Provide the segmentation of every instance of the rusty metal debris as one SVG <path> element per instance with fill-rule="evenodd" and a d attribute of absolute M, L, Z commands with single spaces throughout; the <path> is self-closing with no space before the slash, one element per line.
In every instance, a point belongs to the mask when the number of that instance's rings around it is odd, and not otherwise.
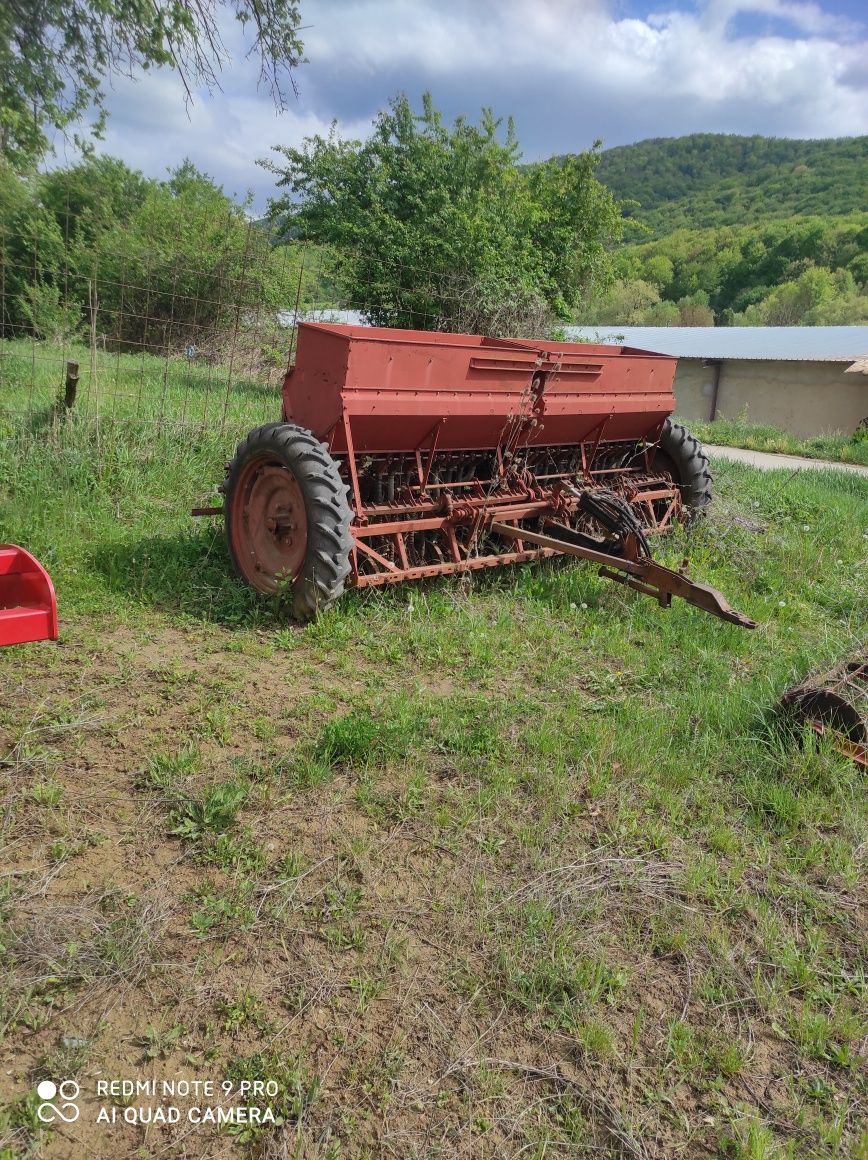
<path fill-rule="evenodd" d="M 859 765 L 868 768 L 868 641 L 858 652 L 850 656 L 828 671 L 811 675 L 785 692 L 780 702 L 785 720 L 792 725 L 807 726 L 820 736 L 828 736 L 836 749 Z"/>

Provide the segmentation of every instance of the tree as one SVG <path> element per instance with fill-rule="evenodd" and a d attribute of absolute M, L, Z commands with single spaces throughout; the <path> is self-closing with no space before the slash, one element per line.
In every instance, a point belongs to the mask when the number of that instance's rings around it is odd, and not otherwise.
<path fill-rule="evenodd" d="M 18 175 L 0 160 L 0 272 L 4 289 L 0 336 L 31 334 L 43 340 L 67 340 L 93 327 L 100 340 L 119 348 L 176 353 L 192 343 L 216 362 L 231 353 L 234 370 L 257 369 L 273 350 L 285 362 L 287 334 L 279 327 L 278 312 L 294 301 L 300 277 L 294 248 L 274 248 L 267 232 L 249 219 L 249 205 L 235 203 L 208 177 L 186 161 L 163 181 L 146 179 L 115 158 L 91 158 L 72 169 L 40 175 Z"/>
<path fill-rule="evenodd" d="M 714 315 L 707 304 L 684 298 L 677 303 L 679 311 L 679 324 L 683 326 L 714 326 Z"/>
<path fill-rule="evenodd" d="M 743 314 L 735 316 L 736 324 L 781 326 L 790 325 L 855 325 L 868 321 L 868 295 L 860 293 L 852 274 L 847 270 L 832 271 L 821 267 L 812 267 L 802 273 L 797 279 L 785 282 L 771 290 L 764 299 L 748 307 Z"/>
<path fill-rule="evenodd" d="M 285 106 L 285 73 L 301 61 L 302 46 L 298 34 L 300 15 L 297 0 L 166 0 L 154 4 L 133 0 L 5 0 L 0 7 L 0 153 L 19 169 L 33 164 L 46 151 L 48 131 L 64 131 L 93 107 L 97 110 L 94 132 L 99 135 L 105 118 L 103 84 L 114 75 L 132 75 L 136 70 L 164 66 L 176 70 L 190 99 L 195 86 L 215 87 L 228 55 L 221 36 L 220 21 L 226 9 L 254 34 L 251 52 L 260 56 L 261 79 L 267 83 L 278 107 Z"/>
<path fill-rule="evenodd" d="M 26 323 L 27 315 L 21 304 L 28 301 L 27 295 L 29 287 L 52 281 L 56 271 L 61 268 L 64 258 L 64 243 L 63 236 L 53 215 L 39 203 L 37 178 L 20 178 L 0 157 L 0 284 L 2 288 L 0 299 L 0 336 L 12 333 L 17 325 Z"/>
<path fill-rule="evenodd" d="M 17 174 L 0 158 L 0 272 L 5 290 L 3 317 L 4 330 L 28 329 L 40 336 L 53 337 L 74 331 L 89 300 L 88 284 L 94 247 L 117 223 L 127 223 L 154 184 L 113 157 L 90 158 L 71 168 L 40 174 Z"/>
<path fill-rule="evenodd" d="M 632 201 L 631 215 L 651 229 L 655 237 L 663 238 L 679 227 L 708 228 L 730 224 L 757 224 L 763 220 L 779 219 L 786 223 L 795 215 L 840 215 L 862 210 L 868 164 L 867 137 L 814 140 L 801 140 L 709 134 L 699 134 L 687 137 L 651 140 L 605 150 L 598 175 L 617 197 Z"/>
<path fill-rule="evenodd" d="M 280 159 L 261 163 L 277 175 L 287 195 L 271 203 L 271 216 L 284 236 L 335 247 L 347 302 L 376 324 L 430 328 L 484 329 L 501 333 L 529 327 L 540 330 L 552 318 L 569 319 L 583 298 L 612 279 L 611 244 L 620 236 L 621 220 L 615 199 L 594 177 L 599 149 L 558 161 L 521 167 L 519 148 L 511 120 L 504 125 L 486 108 L 477 126 L 460 117 L 448 128 L 426 93 L 421 114 L 416 115 L 403 95 L 377 116 L 371 136 L 364 142 L 339 139 L 334 125 L 328 137 L 308 137 L 301 148 L 276 147 Z"/>
<path fill-rule="evenodd" d="M 211 179 L 186 160 L 165 182 L 149 182 L 143 199 L 126 221 L 117 221 L 98 236 L 94 245 L 85 242 L 73 260 L 81 281 L 80 297 L 87 301 L 87 281 L 96 288 L 97 328 L 113 342 L 136 349 L 178 351 L 191 342 L 203 346 L 226 344 L 241 330 L 259 329 L 262 317 L 276 317 L 276 311 L 292 300 L 298 274 L 284 252 L 274 250 L 266 232 L 248 221 L 248 206 L 234 204 Z"/>
<path fill-rule="evenodd" d="M 581 322 L 585 324 L 637 326 L 646 324 L 646 316 L 649 311 L 660 305 L 660 296 L 656 287 L 648 282 L 638 279 L 627 281 L 619 281 L 609 288 L 599 300 L 593 303 L 583 312 Z M 676 319 L 679 313 L 675 306 Z"/>
<path fill-rule="evenodd" d="M 672 261 L 666 256 L 662 254 L 654 254 L 646 260 L 644 270 L 644 280 L 659 288 L 665 288 L 672 280 L 674 276 L 674 267 Z"/>
<path fill-rule="evenodd" d="M 148 189 L 148 180 L 139 172 L 131 169 L 121 160 L 108 156 L 87 158 L 71 168 L 50 170 L 38 179 L 39 202 L 53 214 L 63 237 L 69 242 L 75 241 L 92 243 L 100 233 L 117 221 L 127 221 L 144 200 Z"/>

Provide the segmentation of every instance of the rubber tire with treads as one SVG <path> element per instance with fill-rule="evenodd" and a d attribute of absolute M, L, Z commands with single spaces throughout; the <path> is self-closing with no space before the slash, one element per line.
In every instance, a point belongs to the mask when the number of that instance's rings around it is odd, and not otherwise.
<path fill-rule="evenodd" d="M 290 423 L 271 423 L 254 430 L 238 446 L 221 489 L 225 497 L 225 526 L 228 549 L 236 571 L 243 580 L 262 591 L 279 591 L 279 577 L 263 578 L 263 583 L 256 583 L 247 575 L 241 557 L 246 545 L 233 543 L 234 505 L 239 499 L 238 486 L 248 465 L 255 460 L 284 468 L 291 474 L 303 498 L 307 522 L 307 540 L 303 561 L 292 583 L 292 613 L 295 619 L 305 621 L 315 618 L 317 612 L 334 604 L 343 593 L 345 580 L 350 571 L 350 559 L 353 543 L 350 527 L 353 515 L 347 500 L 347 490 L 334 460 L 326 447 L 307 429 Z"/>
<path fill-rule="evenodd" d="M 659 447 L 671 460 L 676 469 L 683 503 L 691 519 L 701 515 L 711 502 L 713 478 L 709 468 L 709 461 L 700 441 L 683 426 L 666 419 L 659 441 Z"/>

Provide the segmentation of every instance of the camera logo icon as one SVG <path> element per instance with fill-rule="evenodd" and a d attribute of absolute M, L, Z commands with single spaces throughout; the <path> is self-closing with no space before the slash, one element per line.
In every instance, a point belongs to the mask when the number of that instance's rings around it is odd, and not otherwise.
<path fill-rule="evenodd" d="M 50 1080 L 41 1080 L 36 1088 L 37 1094 L 42 1102 L 37 1109 L 37 1117 L 42 1123 L 49 1124 L 58 1119 L 66 1123 L 73 1123 L 79 1118 L 80 1110 L 76 1102 L 80 1093 L 80 1086 L 75 1080 L 62 1080 L 59 1085 Z"/>

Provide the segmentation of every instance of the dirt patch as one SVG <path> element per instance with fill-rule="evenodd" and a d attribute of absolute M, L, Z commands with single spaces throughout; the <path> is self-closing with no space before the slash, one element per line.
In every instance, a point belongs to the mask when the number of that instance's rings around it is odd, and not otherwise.
<path fill-rule="evenodd" d="M 640 783 L 600 746 L 561 758 L 555 726 L 528 751 L 523 718 L 485 718 L 478 697 L 478 671 L 412 675 L 348 645 L 340 670 L 302 635 L 280 649 L 268 638 L 207 627 L 182 630 L 155 619 L 106 634 L 70 628 L 60 648 L 28 651 L 8 678 L 0 726 L 6 867 L 4 1034 L 0 1057 L 4 1101 L 12 1108 L 0 1138 L 8 1147 L 49 1157 L 120 1156 L 489 1157 L 537 1153 L 661 1157 L 713 1155 L 757 1115 L 797 1141 L 809 1138 L 792 1086 L 857 1101 L 848 1070 L 821 1053 L 808 1064 L 794 1037 L 820 1034 L 792 1008 L 772 1019 L 763 996 L 783 968 L 765 966 L 770 922 L 780 944 L 800 945 L 800 928 L 775 901 L 787 884 L 744 872 L 743 888 L 766 909 L 762 938 L 759 913 L 705 886 L 725 879 L 735 855 L 699 853 L 670 831 L 640 842 L 656 818 L 632 813 Z M 361 705 L 379 722 L 390 703 L 411 704 L 423 698 L 430 721 L 403 746 L 326 760 L 317 747 L 325 722 Z M 192 1096 L 97 1096 L 99 1083 L 114 1080 L 213 1082 L 209 1106 L 271 1108 L 274 1123 L 192 1123 L 189 1111 L 207 1102 Z M 576 679 L 584 713 L 611 713 L 644 683 L 599 664 Z M 80 1118 L 44 1131 L 36 1115 L 35 1082 L 67 1077 L 81 1084 Z M 861 921 L 856 901 L 834 919 L 842 956 L 854 956 Z M 509 707 L 525 694 L 522 666 L 491 678 Z M 276 1095 L 241 1096 L 241 1083 L 274 1081 Z M 151 1123 L 126 1123 L 125 1107 L 152 1109 Z M 178 1123 L 153 1122 L 153 1108 L 178 1107 Z M 843 1054 L 843 1025 L 828 1036 Z"/>

